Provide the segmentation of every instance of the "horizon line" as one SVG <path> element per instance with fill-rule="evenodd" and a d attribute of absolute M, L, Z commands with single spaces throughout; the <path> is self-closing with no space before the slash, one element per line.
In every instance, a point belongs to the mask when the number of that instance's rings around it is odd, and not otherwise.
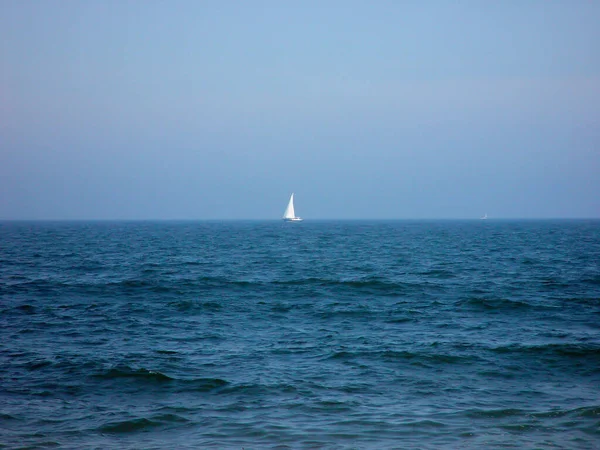
<path fill-rule="evenodd" d="M 272 218 L 0 218 L 0 222 L 282 222 L 281 218 L 274 219 Z M 454 218 L 442 217 L 433 218 L 429 217 L 405 218 L 324 218 L 304 219 L 304 222 L 345 221 L 450 221 L 495 221 L 518 220 L 600 220 L 600 216 L 596 217 L 487 217 L 485 220 L 480 217 L 458 217 Z"/>

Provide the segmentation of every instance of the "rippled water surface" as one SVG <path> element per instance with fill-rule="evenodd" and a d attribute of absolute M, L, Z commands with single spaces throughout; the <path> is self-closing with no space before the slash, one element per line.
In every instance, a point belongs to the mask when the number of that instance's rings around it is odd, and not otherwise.
<path fill-rule="evenodd" d="M 497 448 L 583 449 L 600 448 L 600 221 L 496 221 L 312 222 L 285 224 L 274 222 L 200 222 L 0 223 L 0 448 L 235 448 L 367 448 L 380 449 Z"/>

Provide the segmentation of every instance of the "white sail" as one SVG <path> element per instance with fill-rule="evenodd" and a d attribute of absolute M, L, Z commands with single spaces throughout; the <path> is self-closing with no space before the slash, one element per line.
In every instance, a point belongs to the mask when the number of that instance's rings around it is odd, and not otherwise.
<path fill-rule="evenodd" d="M 304 220 L 300 218 L 295 216 L 294 203 L 293 205 L 294 194 L 292 193 L 288 204 L 283 216 L 283 220 L 286 221 L 292 221 L 296 222 Z"/>
<path fill-rule="evenodd" d="M 288 204 L 283 216 L 284 219 L 293 219 L 295 216 L 293 201 L 294 194 L 292 193 Z"/>

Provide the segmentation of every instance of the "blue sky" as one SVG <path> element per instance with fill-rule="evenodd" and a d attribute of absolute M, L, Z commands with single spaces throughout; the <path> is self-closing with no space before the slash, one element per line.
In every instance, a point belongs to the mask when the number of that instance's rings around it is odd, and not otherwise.
<path fill-rule="evenodd" d="M 3 0 L 0 4 L 0 219 L 280 219 L 291 192 L 296 192 L 296 212 L 307 219 L 477 218 L 484 213 L 497 218 L 600 217 L 600 3 L 588 1 L 376 1 L 332 1 L 320 2 Z"/>

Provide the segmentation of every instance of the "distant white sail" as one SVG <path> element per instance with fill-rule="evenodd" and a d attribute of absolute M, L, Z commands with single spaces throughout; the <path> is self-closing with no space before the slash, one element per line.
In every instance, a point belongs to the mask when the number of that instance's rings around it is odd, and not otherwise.
<path fill-rule="evenodd" d="M 283 220 L 286 221 L 301 221 L 304 220 L 300 218 L 295 216 L 294 204 L 293 203 L 294 198 L 294 194 L 292 193 L 288 204 L 283 216 Z"/>
<path fill-rule="evenodd" d="M 292 193 L 288 204 L 283 216 L 284 219 L 291 219 L 295 217 L 295 213 L 294 209 L 293 200 L 294 194 Z"/>

